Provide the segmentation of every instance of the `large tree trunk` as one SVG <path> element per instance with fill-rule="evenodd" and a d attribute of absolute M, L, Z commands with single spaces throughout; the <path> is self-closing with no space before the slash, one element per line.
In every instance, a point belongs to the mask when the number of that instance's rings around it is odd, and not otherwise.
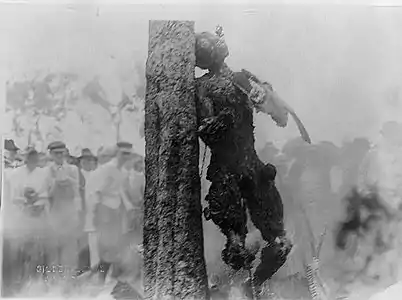
<path fill-rule="evenodd" d="M 200 197 L 200 180 L 198 171 L 199 149 L 197 133 L 197 118 L 194 91 L 195 46 L 194 23 L 189 21 L 149 21 L 149 53 L 146 69 L 147 84 L 145 106 L 145 129 L 146 151 L 145 165 L 146 173 L 144 231 L 145 294 L 147 299 L 167 299 L 173 297 L 180 299 L 205 299 L 209 298 L 203 243 L 202 212 Z"/>

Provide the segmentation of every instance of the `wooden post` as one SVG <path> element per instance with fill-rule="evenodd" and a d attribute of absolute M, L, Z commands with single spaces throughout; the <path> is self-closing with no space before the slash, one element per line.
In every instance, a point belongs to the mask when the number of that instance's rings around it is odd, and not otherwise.
<path fill-rule="evenodd" d="M 199 146 L 197 133 L 197 118 L 194 81 L 195 61 L 195 45 L 194 22 L 186 21 L 149 21 L 149 46 L 146 70 L 145 127 L 146 155 L 145 160 L 146 178 L 144 224 L 144 259 L 145 279 L 144 286 L 146 299 L 209 299 L 204 250 L 202 219 L 202 210 L 200 198 L 200 182 L 198 166 L 199 160 Z"/>

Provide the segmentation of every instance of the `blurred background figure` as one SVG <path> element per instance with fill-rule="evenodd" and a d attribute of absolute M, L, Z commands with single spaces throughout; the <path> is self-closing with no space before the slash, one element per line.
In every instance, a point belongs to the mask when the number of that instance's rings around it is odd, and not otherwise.
<path fill-rule="evenodd" d="M 383 124 L 376 141 L 371 145 L 366 141 L 362 140 L 355 142 L 354 153 L 349 155 L 356 159 L 355 163 L 361 162 L 357 172 L 349 170 L 350 181 L 357 177 L 356 188 L 346 194 L 345 200 L 346 216 L 340 223 L 337 235 L 337 248 L 343 251 L 347 258 L 350 276 L 340 275 L 346 280 L 354 281 L 358 280 L 372 285 L 377 284 L 390 284 L 397 279 L 400 267 L 398 266 L 402 252 L 402 244 L 401 239 L 397 233 L 401 230 L 400 217 L 399 218 L 402 195 L 402 124 L 392 121 Z M 352 152 L 349 146 L 344 149 Z M 345 157 L 342 162 L 347 163 Z M 348 190 L 344 189 L 343 194 Z"/>
<path fill-rule="evenodd" d="M 39 152 L 38 155 L 38 167 L 41 168 L 46 168 L 44 167 L 48 166 L 49 162 L 50 161 L 48 156 L 47 154 L 43 152 Z"/>
<path fill-rule="evenodd" d="M 49 144 L 48 148 L 52 157 L 53 161 L 47 169 L 48 171 L 47 178 L 50 202 L 50 225 L 54 231 L 55 247 L 52 252 L 51 264 L 60 265 L 67 269 L 72 270 L 77 269 L 78 259 L 78 239 L 81 235 L 80 226 L 80 222 L 83 213 L 82 200 L 79 187 L 79 171 L 77 167 L 66 162 L 66 145 L 62 142 L 59 141 Z"/>
<path fill-rule="evenodd" d="M 375 186 L 380 194 L 380 196 L 391 208 L 396 209 L 402 204 L 402 124 L 393 121 L 384 123 L 380 131 L 379 138 L 364 158 L 359 173 L 359 178 L 358 182 L 359 190 L 363 192 L 367 190 L 370 191 L 371 187 Z"/>
<path fill-rule="evenodd" d="M 133 214 L 135 215 L 129 216 L 125 215 L 124 221 L 124 225 L 125 231 L 135 231 L 137 234 L 142 235 L 143 213 L 143 200 L 145 185 L 144 162 L 144 157 L 136 153 L 133 153 L 132 157 L 125 166 L 127 172 L 124 186 L 124 190 L 128 197 L 134 207 Z M 129 223 L 131 220 L 131 224 Z"/>
<path fill-rule="evenodd" d="M 37 167 L 38 161 L 38 152 L 32 147 L 28 147 L 23 153 L 25 165 L 15 169 L 9 179 L 9 185 L 10 191 L 8 200 L 11 203 L 2 208 L 6 210 L 5 219 L 3 257 L 3 289 L 5 294 L 10 295 L 20 289 L 32 278 L 42 274 L 37 270 L 37 266 L 42 266 L 45 262 L 45 252 L 46 220 L 45 216 L 48 205 L 45 170 Z"/>
<path fill-rule="evenodd" d="M 105 147 L 104 148 L 103 146 L 99 148 L 97 155 L 98 161 L 98 165 L 103 165 L 108 162 L 112 160 L 116 155 L 117 153 L 117 149 L 115 146 Z"/>
<path fill-rule="evenodd" d="M 90 255 L 89 234 L 93 229 L 91 226 L 87 225 L 87 218 L 92 217 L 93 219 L 93 207 L 89 202 L 87 195 L 90 184 L 90 177 L 95 169 L 94 164 L 96 158 L 88 147 L 81 150 L 81 154 L 78 158 L 79 162 L 79 181 L 80 193 L 82 204 L 83 211 L 80 217 L 79 223 L 80 230 L 83 233 L 79 239 L 78 248 L 79 248 L 78 267 L 78 272 L 82 273 L 90 269 L 91 265 Z"/>
<path fill-rule="evenodd" d="M 116 145 L 117 151 L 116 156 L 104 164 L 105 158 L 111 158 L 111 153 L 106 153 L 109 155 L 100 155 L 99 160 L 104 163 L 95 173 L 93 179 L 93 188 L 91 188 L 93 196 L 96 197 L 96 207 L 94 224 L 99 234 L 99 243 L 100 269 L 103 273 L 100 274 L 100 279 L 104 282 L 111 266 L 113 266 L 112 278 L 118 279 L 123 267 L 121 262 L 122 246 L 124 244 L 122 216 L 129 211 L 133 211 L 133 206 L 124 191 L 124 184 L 126 180 L 126 173 L 124 170 L 125 165 L 132 159 L 132 144 L 125 142 L 120 142 Z"/>
<path fill-rule="evenodd" d="M 95 170 L 95 167 L 94 167 L 97 160 L 97 158 L 92 152 L 89 148 L 84 148 L 83 150 L 82 148 L 81 155 L 78 157 L 80 169 L 82 170 L 85 177 L 92 171 Z"/>
<path fill-rule="evenodd" d="M 341 153 L 340 166 L 342 170 L 342 182 L 339 190 L 341 198 L 344 198 L 356 185 L 358 183 L 359 171 L 363 161 L 371 147 L 370 141 L 366 138 L 357 138 L 351 141 L 344 142 L 341 149 Z"/>
<path fill-rule="evenodd" d="M 22 165 L 23 163 L 17 152 L 20 150 L 15 144 L 14 140 L 10 139 L 5 139 L 4 144 L 5 168 L 9 168 L 13 169 L 18 167 Z"/>

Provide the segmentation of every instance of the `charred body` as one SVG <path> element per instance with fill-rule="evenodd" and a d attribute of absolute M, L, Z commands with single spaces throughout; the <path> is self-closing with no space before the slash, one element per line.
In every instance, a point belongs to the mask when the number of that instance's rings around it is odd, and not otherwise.
<path fill-rule="evenodd" d="M 196 80 L 196 88 L 199 122 L 199 135 L 202 140 L 211 150 L 211 160 L 207 173 L 207 179 L 212 182 L 206 199 L 208 206 L 204 211 L 204 217 L 213 221 L 227 238 L 226 246 L 222 252 L 223 261 L 236 270 L 249 267 L 255 257 L 254 251 L 245 248 L 245 241 L 247 233 L 247 217 L 246 210 L 248 210 L 253 223 L 260 232 L 266 243 L 261 252 L 261 262 L 253 275 L 253 282 L 256 287 L 261 286 L 266 280 L 271 278 L 284 263 L 292 247 L 284 229 L 283 208 L 281 197 L 275 185 L 276 168 L 271 164 L 264 164 L 258 157 L 254 147 L 253 107 L 249 103 L 248 96 L 232 83 L 236 74 L 219 58 L 227 57 L 227 48 L 222 46 L 213 47 L 222 37 L 209 39 L 206 43 L 197 41 L 197 47 L 209 47 L 209 49 L 196 49 L 196 55 L 202 53 L 205 57 L 197 58 L 197 62 L 202 61 L 201 67 L 208 66 L 209 73 Z M 196 37 L 203 40 L 207 39 L 211 35 L 201 34 Z"/>

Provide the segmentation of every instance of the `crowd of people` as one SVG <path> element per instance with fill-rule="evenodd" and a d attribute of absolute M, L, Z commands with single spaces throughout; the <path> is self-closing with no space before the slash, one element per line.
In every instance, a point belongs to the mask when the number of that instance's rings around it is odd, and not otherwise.
<path fill-rule="evenodd" d="M 288 141 L 280 150 L 272 143 L 268 143 L 258 153 L 261 160 L 274 164 L 277 168 L 276 184 L 283 200 L 286 228 L 296 246 L 283 267 L 276 276 L 283 277 L 299 272 L 304 273 L 303 264 L 312 260 L 311 241 L 317 240 L 326 228 L 326 234 L 320 257 L 321 267 L 333 276 L 344 282 L 358 280 L 365 283 L 382 282 L 396 280 L 399 275 L 396 262 L 402 253 L 395 234 L 398 229 L 402 205 L 402 150 L 402 124 L 395 122 L 385 122 L 377 139 L 357 138 L 338 146 L 330 142 L 321 142 L 309 145 L 298 138 Z M 313 238 L 308 227 L 312 228 Z"/>
<path fill-rule="evenodd" d="M 90 149 L 82 149 L 80 157 L 73 157 L 63 142 L 53 142 L 48 145 L 48 153 L 38 152 L 31 146 L 21 152 L 12 140 L 6 140 L 4 147 L 6 151 L 2 208 L 5 221 L 3 261 L 3 295 L 10 295 L 33 277 L 66 276 L 79 276 L 86 271 L 99 274 L 100 284 L 104 283 L 108 273 L 116 279 L 124 268 L 122 261 L 123 249 L 129 240 L 126 234 L 130 232 L 142 238 L 142 219 L 144 184 L 144 157 L 134 152 L 131 143 L 120 142 L 110 147 L 101 147 L 95 156 Z M 379 140 L 374 142 L 362 137 L 345 143 L 340 147 L 326 141 L 309 145 L 298 139 L 289 140 L 280 150 L 272 143 L 267 143 L 263 149 L 259 149 L 258 154 L 263 161 L 272 163 L 277 169 L 276 184 L 283 200 L 286 228 L 296 245 L 283 268 L 278 272 L 277 277 L 285 276 L 304 271 L 303 264 L 311 260 L 311 233 L 316 238 L 328 227 L 328 232 L 320 258 L 323 265 L 334 267 L 334 252 L 343 252 L 347 258 L 342 268 L 354 266 L 353 275 L 362 274 L 374 280 L 379 279 L 379 265 L 386 266 L 384 257 L 393 265 L 397 241 L 384 231 L 395 231 L 395 227 L 388 226 L 395 213 L 401 210 L 402 156 L 401 124 L 391 122 L 384 125 Z M 376 186 L 376 194 L 363 192 L 366 188 Z M 208 186 L 206 179 L 202 178 L 204 195 Z M 137 238 L 135 247 L 141 248 L 141 238 Z M 313 233 L 307 227 L 306 218 L 310 223 Z"/>
<path fill-rule="evenodd" d="M 48 144 L 48 153 L 39 152 L 31 145 L 22 151 L 16 146 L 13 140 L 4 140 L 5 162 L 2 208 L 4 220 L 3 267 L 3 296 L 9 296 L 23 288 L 26 283 L 35 279 L 47 281 L 74 278 L 87 272 L 98 273 L 99 283 L 103 284 L 108 274 L 116 280 L 123 271 L 123 246 L 127 246 L 125 235 L 132 232 L 141 237 L 142 220 L 143 192 L 145 182 L 144 171 L 144 158 L 133 151 L 133 145 L 127 142 L 120 142 L 110 147 L 101 147 L 96 156 L 87 148 L 82 149 L 80 157 L 71 156 L 65 143 L 58 141 Z"/>

